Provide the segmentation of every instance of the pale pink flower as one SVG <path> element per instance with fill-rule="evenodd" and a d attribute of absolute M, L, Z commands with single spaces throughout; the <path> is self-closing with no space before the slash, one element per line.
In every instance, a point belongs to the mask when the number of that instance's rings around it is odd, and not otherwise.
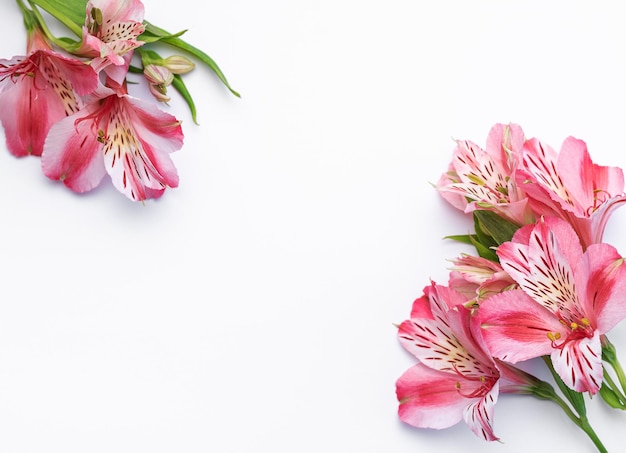
<path fill-rule="evenodd" d="M 463 294 L 473 302 L 479 303 L 486 298 L 503 291 L 516 287 L 516 283 L 507 272 L 505 272 L 499 263 L 481 257 L 462 254 L 461 256 L 453 260 L 453 267 L 450 268 L 450 272 L 448 286 Z"/>
<path fill-rule="evenodd" d="M 121 84 L 127 72 L 133 50 L 145 43 L 137 39 L 145 30 L 143 23 L 144 13 L 144 6 L 140 0 L 89 0 L 86 6 L 86 20 L 82 30 L 82 43 L 76 53 L 81 56 L 92 58 L 92 65 L 96 71 L 105 69 L 109 77 Z"/>
<path fill-rule="evenodd" d="M 477 436 L 490 441 L 497 440 L 492 427 L 493 411 L 499 392 L 524 392 L 532 383 L 528 377 L 508 365 L 495 361 L 489 354 L 479 335 L 480 328 L 470 310 L 465 307 L 466 297 L 452 289 L 434 284 L 424 289 L 424 296 L 414 302 L 410 318 L 400 325 L 398 334 L 401 344 L 420 361 L 401 376 L 396 383 L 400 419 L 415 427 L 440 429 L 450 427 L 463 419 Z"/>
<path fill-rule="evenodd" d="M 170 99 L 167 95 L 167 87 L 173 83 L 174 75 L 167 67 L 154 64 L 149 64 L 144 67 L 144 76 L 149 85 L 149 89 L 150 91 L 157 101 L 167 103 Z"/>
<path fill-rule="evenodd" d="M 124 92 L 116 92 L 102 88 L 108 95 L 87 105 L 80 111 L 60 121 L 51 128 L 42 156 L 42 168 L 45 175 L 52 179 L 63 181 L 65 185 L 77 192 L 84 192 L 92 189 L 98 185 L 106 173 L 110 175 L 114 186 L 132 200 L 142 200 L 161 197 L 165 188 L 178 186 L 178 174 L 168 154 L 182 147 L 183 135 L 180 123 L 175 117 L 158 109 L 155 105 L 130 96 Z"/>
<path fill-rule="evenodd" d="M 78 111 L 84 105 L 80 97 L 89 93 L 97 87 L 98 81 L 97 75 L 91 67 L 80 61 L 60 54 L 52 50 L 39 30 L 35 29 L 29 32 L 28 47 L 28 55 L 15 57 L 9 60 L 0 58 L 0 120 L 5 128 L 7 147 L 12 154 L 18 157 L 29 155 L 41 155 L 47 133 L 53 124 L 59 120 Z"/>
<path fill-rule="evenodd" d="M 471 141 L 458 140 L 448 171 L 441 176 L 436 187 L 443 197 L 455 207 L 468 213 L 478 209 L 492 211 L 515 224 L 522 225 L 533 221 L 534 217 L 527 205 L 526 195 L 517 185 L 515 175 L 524 141 L 523 130 L 516 124 L 496 124 L 490 131 L 485 150 Z"/>
<path fill-rule="evenodd" d="M 557 216 L 569 222 L 577 233 L 584 247 L 601 242 L 605 227 L 611 213 L 626 201 L 623 172 L 620 168 L 596 165 L 592 162 L 585 142 L 569 136 L 564 142 L 558 154 L 549 146 L 536 139 L 530 139 L 525 143 L 523 153 L 523 169 L 518 170 L 517 177 L 519 185 L 523 187 L 530 199 L 529 203 L 538 217 L 542 215 Z"/>
<path fill-rule="evenodd" d="M 626 268 L 624 261 L 613 246 L 606 244 L 591 244 L 584 253 L 577 236 L 569 223 L 557 218 L 544 218 L 536 224 L 523 227 L 515 234 L 512 241 L 501 244 L 497 250 L 502 266 L 519 285 L 521 289 L 502 292 L 487 299 L 480 305 L 478 316 L 483 328 L 483 336 L 492 354 L 496 357 L 513 363 L 549 354 L 556 371 L 568 386 L 577 391 L 587 391 L 594 394 L 599 390 L 603 375 L 600 337 L 626 316 Z"/>

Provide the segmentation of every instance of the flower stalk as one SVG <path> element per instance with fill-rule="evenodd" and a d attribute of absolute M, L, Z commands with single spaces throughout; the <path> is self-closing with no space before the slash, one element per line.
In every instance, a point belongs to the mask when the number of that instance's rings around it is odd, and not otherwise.
<path fill-rule="evenodd" d="M 587 435 L 597 448 L 599 452 L 604 453 L 608 451 L 599 438 L 592 427 L 587 417 L 585 401 L 582 393 L 574 391 L 566 386 L 554 368 L 553 364 L 548 356 L 543 356 L 542 358 L 555 381 L 557 385 L 574 408 L 578 414 L 577 416 L 569 406 L 556 392 L 553 387 L 548 384 L 540 389 L 540 393 L 536 394 L 537 398 L 549 399 L 558 405 L 568 417 L 573 422 Z"/>

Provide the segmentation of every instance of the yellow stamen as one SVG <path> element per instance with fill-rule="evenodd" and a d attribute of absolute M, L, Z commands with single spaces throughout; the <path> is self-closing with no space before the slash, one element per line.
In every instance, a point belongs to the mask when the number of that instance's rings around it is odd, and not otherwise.
<path fill-rule="evenodd" d="M 561 334 L 558 332 L 548 332 L 547 335 L 548 339 L 553 342 L 558 340 L 561 338 Z"/>

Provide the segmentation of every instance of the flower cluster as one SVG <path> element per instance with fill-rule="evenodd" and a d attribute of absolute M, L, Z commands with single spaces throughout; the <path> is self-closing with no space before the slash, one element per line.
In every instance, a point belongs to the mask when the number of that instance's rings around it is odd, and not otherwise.
<path fill-rule="evenodd" d="M 98 186 L 107 173 L 116 188 L 134 202 L 160 197 L 166 188 L 177 187 L 179 181 L 177 171 L 169 155 L 183 146 L 182 122 L 159 108 L 159 103 L 169 102 L 167 92 L 169 85 L 180 93 L 188 105 L 195 122 L 195 106 L 181 76 L 194 68 L 193 58 L 207 65 L 234 94 L 221 70 L 209 56 L 180 38 L 181 33 L 171 34 L 144 19 L 144 4 L 139 0 L 17 0 L 27 32 L 26 54 L 8 59 L 0 59 L 0 120 L 5 130 L 8 150 L 16 157 L 40 156 L 43 174 L 54 180 L 60 180 L 74 192 L 86 192 Z M 147 86 L 154 99 L 145 100 L 130 95 L 127 88 L 129 74 L 134 74 Z M 59 20 L 76 38 L 58 37 L 52 34 L 46 22 L 43 12 Z M 175 54 L 163 57 L 152 48 L 158 43 L 160 49 L 168 46 L 187 55 Z"/>
<path fill-rule="evenodd" d="M 500 393 L 526 394 L 555 402 L 589 437 L 600 451 L 606 451 L 587 419 L 584 395 L 598 395 L 611 407 L 626 410 L 626 378 L 607 333 L 626 316 L 626 262 L 613 245 L 603 242 L 603 234 L 611 212 L 626 201 L 622 169 L 594 164 L 583 141 L 570 137 L 565 140 L 559 152 L 536 138 L 527 139 L 519 125 L 498 123 L 490 131 L 484 149 L 470 141 L 457 141 L 451 163 L 436 185 L 438 192 L 453 206 L 473 216 L 475 233 L 449 237 L 475 247 L 477 256 L 463 254 L 452 261 L 448 282 L 444 285 L 431 282 L 413 305 L 409 318 L 398 326 L 399 341 L 419 362 L 403 374 L 396 383 L 400 420 L 417 427 L 442 429 L 451 426 L 463 419 L 477 436 L 489 441 L 498 439 L 493 430 L 494 406 Z M 542 358 L 559 389 L 519 368 L 517 364 L 535 358 Z"/>

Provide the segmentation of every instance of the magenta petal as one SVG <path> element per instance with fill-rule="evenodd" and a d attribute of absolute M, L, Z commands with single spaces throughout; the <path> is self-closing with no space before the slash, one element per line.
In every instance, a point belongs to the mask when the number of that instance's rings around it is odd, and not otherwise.
<path fill-rule="evenodd" d="M 421 364 L 417 364 L 406 371 L 396 382 L 396 389 L 397 397 L 400 403 L 399 410 L 399 416 L 402 421 L 415 427 L 441 429 L 450 427 L 462 420 L 464 410 L 472 401 L 462 396 L 457 387 L 459 377 L 453 374 L 433 370 Z"/>
<path fill-rule="evenodd" d="M 570 195 L 570 199 L 574 201 L 577 206 L 576 213 L 583 217 L 585 208 L 593 206 L 594 188 L 594 183 L 593 164 L 584 141 L 569 136 L 563 143 L 562 147 L 557 159 L 558 176 L 559 176 Z"/>
<path fill-rule="evenodd" d="M 485 342 L 494 357 L 514 363 L 552 353 L 552 345 L 548 335 L 557 332 L 563 332 L 564 337 L 567 333 L 565 328 L 554 314 L 533 300 L 521 290 L 509 290 L 486 299 L 480 306 L 478 313 L 478 320 L 482 328 L 483 336 Z"/>
<path fill-rule="evenodd" d="M 585 305 L 585 310 L 592 325 L 595 325 L 599 333 L 606 333 L 626 317 L 626 266 L 624 260 L 613 246 L 604 244 L 592 244 L 587 250 L 584 258 L 577 269 L 589 276 L 588 284 L 581 290 L 586 290 Z"/>
<path fill-rule="evenodd" d="M 0 109 L 0 119 L 4 127 L 8 149 L 14 155 L 18 157 L 29 155 L 41 155 L 46 136 L 52 124 L 65 116 L 63 105 L 52 89 L 41 81 L 42 87 L 35 86 L 39 78 L 23 77 L 20 82 L 0 94 L 0 101 L 2 105 Z"/>

